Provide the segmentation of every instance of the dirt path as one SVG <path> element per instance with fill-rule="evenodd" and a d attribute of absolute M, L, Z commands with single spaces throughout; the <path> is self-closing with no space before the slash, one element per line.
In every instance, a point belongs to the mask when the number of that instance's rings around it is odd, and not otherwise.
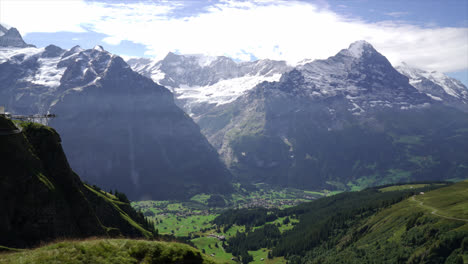
<path fill-rule="evenodd" d="M 430 206 L 424 205 L 424 203 L 418 200 L 417 201 L 414 194 L 411 198 L 412 201 L 419 203 L 419 207 L 420 206 L 424 208 L 429 209 L 431 210 L 431 214 L 444 218 L 452 220 L 456 220 L 468 222 L 468 219 L 458 218 L 450 217 L 441 215 L 436 212 L 439 210 Z"/>

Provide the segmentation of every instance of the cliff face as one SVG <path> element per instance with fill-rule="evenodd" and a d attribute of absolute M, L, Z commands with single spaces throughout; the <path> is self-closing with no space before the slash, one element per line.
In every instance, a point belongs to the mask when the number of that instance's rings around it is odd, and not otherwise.
<path fill-rule="evenodd" d="M 78 177 L 70 168 L 61 146 L 60 136 L 52 128 L 32 123 L 22 123 L 22 132 L 14 134 L 2 133 L 0 137 L 0 207 L 3 211 L 0 215 L 0 245 L 15 247 L 25 247 L 35 245 L 42 241 L 46 241 L 58 238 L 95 236 L 107 236 L 110 232 L 114 235 L 140 236 L 140 237 L 152 235 L 139 225 L 126 220 L 123 216 L 131 214 L 138 216 L 127 204 L 107 194 L 95 190 L 83 184 Z M 0 128 L 3 132 L 16 130 L 15 125 L 10 121 L 0 116 Z M 142 222 L 136 218 L 135 222 Z"/>
<path fill-rule="evenodd" d="M 97 75 L 92 83 L 87 83 L 79 89 L 68 90 L 51 108 L 51 112 L 59 116 L 50 123 L 63 135 L 64 147 L 72 167 L 86 180 L 108 189 L 116 189 L 124 192 L 132 199 L 169 199 L 188 198 L 197 193 L 208 192 L 224 193 L 230 190 L 228 182 L 230 174 L 219 159 L 216 151 L 201 134 L 199 128 L 174 102 L 171 93 L 165 88 L 134 72 L 118 57 L 94 50 L 90 56 L 96 56 L 95 61 L 107 61 L 105 69 L 96 68 Z M 75 74 L 69 73 L 77 62 L 71 62 L 62 79 L 62 87 L 74 87 Z"/>

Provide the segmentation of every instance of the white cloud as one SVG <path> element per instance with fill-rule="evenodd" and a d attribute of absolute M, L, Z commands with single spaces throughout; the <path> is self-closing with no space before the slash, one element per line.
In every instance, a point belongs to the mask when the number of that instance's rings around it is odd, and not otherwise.
<path fill-rule="evenodd" d="M 390 13 L 385 13 L 386 15 L 391 16 L 397 18 L 408 15 L 410 13 L 406 12 L 388 12 Z"/>
<path fill-rule="evenodd" d="M 107 37 L 102 40 L 102 41 L 111 45 L 118 45 L 120 44 L 122 40 L 118 38 L 110 36 L 111 37 Z"/>
<path fill-rule="evenodd" d="M 66 31 L 83 32 L 84 28 L 109 35 L 103 41 L 112 45 L 118 45 L 123 39 L 146 45 L 148 54 L 162 59 L 169 51 L 191 54 L 225 55 L 242 60 L 249 60 L 251 54 L 258 58 L 282 59 L 292 63 L 308 58 L 322 59 L 333 55 L 356 40 L 364 39 L 371 43 L 394 64 L 404 61 L 421 68 L 446 72 L 459 70 L 468 68 L 468 28 L 458 28 L 422 27 L 395 22 L 370 23 L 360 20 L 341 16 L 329 10 L 325 2 L 318 6 L 306 2 L 276 1 L 248 2 L 223 1 L 208 8 L 206 12 L 186 17 L 174 18 L 171 12 L 177 12 L 181 2 L 130 3 L 126 5 L 76 1 L 51 1 L 1 0 L 0 5 L 0 21 L 16 26 L 22 33 Z"/>

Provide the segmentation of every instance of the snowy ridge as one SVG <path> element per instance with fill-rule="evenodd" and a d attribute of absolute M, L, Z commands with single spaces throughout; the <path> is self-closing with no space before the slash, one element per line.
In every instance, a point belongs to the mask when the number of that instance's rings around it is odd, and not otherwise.
<path fill-rule="evenodd" d="M 12 111 L 32 113 L 45 113 L 54 105 L 58 102 L 59 98 L 70 91 L 81 92 L 85 87 L 96 84 L 108 71 L 112 64 L 118 57 L 109 53 L 99 46 L 92 49 L 85 50 L 78 46 L 76 46 L 69 50 L 64 50 L 55 46 L 51 45 L 44 48 L 38 48 L 28 47 L 24 48 L 8 47 L 0 47 L 0 64 L 8 63 L 7 70 L 2 74 L 8 74 L 2 78 L 9 80 L 9 72 L 13 71 L 16 81 L 12 83 L 6 82 L 0 85 L 0 91 L 3 91 L 5 98 L 9 97 L 15 99 L 1 102 Z M 34 98 L 39 98 L 37 102 L 31 103 Z M 120 66 L 124 68 L 130 67 L 126 64 Z"/>
<path fill-rule="evenodd" d="M 435 100 L 441 101 L 445 99 L 457 99 L 466 104 L 468 104 L 468 89 L 459 81 L 455 79 L 449 77 L 442 73 L 435 71 L 427 71 L 415 68 L 410 66 L 403 61 L 400 65 L 395 68 L 402 74 L 408 77 L 411 85 L 412 85 L 421 92 L 427 94 Z"/>
<path fill-rule="evenodd" d="M 169 88 L 174 94 L 179 103 L 189 114 L 193 114 L 192 109 L 198 105 L 211 105 L 216 106 L 230 103 L 242 96 L 262 82 L 279 82 L 285 74 L 287 79 L 294 75 L 288 73 L 294 69 L 300 72 L 300 77 L 295 76 L 296 90 L 313 99 L 328 98 L 336 96 L 344 96 L 349 102 L 348 110 L 354 114 L 359 115 L 374 107 L 396 107 L 402 109 L 410 109 L 416 107 L 424 107 L 430 102 L 443 102 L 447 96 L 468 101 L 467 89 L 458 81 L 439 73 L 416 70 L 404 72 L 400 68 L 397 72 L 384 56 L 377 52 L 370 43 L 362 40 L 350 44 L 348 48 L 325 60 L 304 60 L 297 64 L 295 68 L 289 66 L 282 62 L 267 60 L 262 60 L 250 62 L 235 62 L 229 58 L 221 56 L 217 57 L 198 55 L 181 55 L 170 53 L 161 61 L 146 58 L 136 59 L 130 59 L 128 62 L 132 69 L 150 78 L 157 83 Z M 428 81 L 440 88 L 440 92 L 428 87 Z M 409 76 L 409 83 L 401 74 Z"/>
<path fill-rule="evenodd" d="M 25 60 L 44 51 L 44 48 L 38 48 L 30 47 L 26 48 L 6 47 L 0 47 L 0 63 L 3 63 L 7 61 L 12 59 L 17 56 L 24 56 L 22 60 Z"/>
<path fill-rule="evenodd" d="M 304 61 L 297 66 L 293 84 L 287 84 L 294 86 L 298 93 L 305 95 L 313 100 L 320 100 L 333 97 L 344 97 L 348 103 L 348 110 L 354 115 L 361 115 L 374 108 L 386 108 L 393 107 L 401 109 L 409 109 L 417 107 L 426 107 L 429 100 L 428 95 L 419 92 L 409 84 L 407 79 L 397 72 L 391 65 L 388 60 L 375 50 L 372 45 L 365 41 L 358 41 L 351 44 L 348 49 L 343 49 L 336 55 L 324 60 Z"/>
<path fill-rule="evenodd" d="M 57 66 L 61 58 L 39 58 L 38 61 L 39 65 L 40 65 L 35 74 L 22 80 L 32 82 L 30 83 L 46 86 L 53 88 L 57 88 L 60 84 L 60 80 L 62 77 L 66 68 Z"/>
<path fill-rule="evenodd" d="M 267 81 L 268 82 L 278 81 L 282 74 L 276 74 L 271 76 L 253 76 L 249 75 L 241 77 L 224 80 L 221 80 L 213 85 L 201 86 L 190 86 L 182 85 L 174 90 L 175 94 L 179 100 L 189 100 L 188 106 L 190 108 L 191 104 L 202 103 L 206 103 L 220 105 L 230 103 L 246 92 L 254 87 L 261 82 Z"/>
<path fill-rule="evenodd" d="M 217 57 L 215 56 L 208 56 L 201 54 L 187 54 L 183 56 L 190 57 L 191 57 L 195 58 L 198 63 L 200 67 L 206 67 L 210 65 L 211 65 L 211 63 L 217 60 Z"/>
<path fill-rule="evenodd" d="M 288 71 L 292 68 L 282 61 L 262 60 L 251 62 L 235 62 L 231 59 L 223 56 L 216 57 L 197 54 L 181 55 L 170 53 L 163 60 L 157 61 L 153 59 L 143 58 L 132 58 L 127 61 L 133 70 L 150 78 L 155 82 L 168 88 L 173 92 L 180 105 L 190 114 L 192 114 L 191 109 L 200 104 L 205 104 L 220 105 L 230 103 L 260 83 L 265 81 L 269 82 L 278 81 L 283 73 Z"/>
<path fill-rule="evenodd" d="M 33 84 L 45 86 L 55 88 L 60 85 L 60 80 L 65 70 L 65 67 L 58 67 L 58 63 L 59 63 L 61 59 L 60 57 L 50 58 L 42 58 L 41 56 L 44 52 L 46 48 L 35 48 L 31 47 L 25 48 L 15 48 L 7 47 L 9 48 L 2 47 L 0 50 L 0 64 L 8 61 L 20 63 L 32 59 L 36 59 L 38 66 L 36 69 L 30 69 L 30 74 L 24 78 L 19 81 L 29 82 Z"/>

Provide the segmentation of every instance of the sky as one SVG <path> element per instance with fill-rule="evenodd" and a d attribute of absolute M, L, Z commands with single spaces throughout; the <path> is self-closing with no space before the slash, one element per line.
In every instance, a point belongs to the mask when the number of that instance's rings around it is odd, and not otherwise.
<path fill-rule="evenodd" d="M 0 0 L 0 23 L 16 27 L 23 36 L 26 42 L 41 47 L 53 44 L 68 49 L 76 45 L 86 48 L 102 45 L 106 50 L 124 57 L 149 57 L 161 59 L 169 52 L 188 54 L 224 55 L 239 61 L 262 59 L 284 60 L 292 65 L 304 59 L 325 59 L 348 47 L 352 42 L 363 39 L 369 42 L 395 66 L 403 61 L 412 66 L 426 70 L 443 72 L 460 80 L 468 87 L 468 0 L 354 0 L 274 1 L 270 0 L 254 1 L 197 0 L 179 1 L 150 0 L 144 1 L 27 0 Z"/>

